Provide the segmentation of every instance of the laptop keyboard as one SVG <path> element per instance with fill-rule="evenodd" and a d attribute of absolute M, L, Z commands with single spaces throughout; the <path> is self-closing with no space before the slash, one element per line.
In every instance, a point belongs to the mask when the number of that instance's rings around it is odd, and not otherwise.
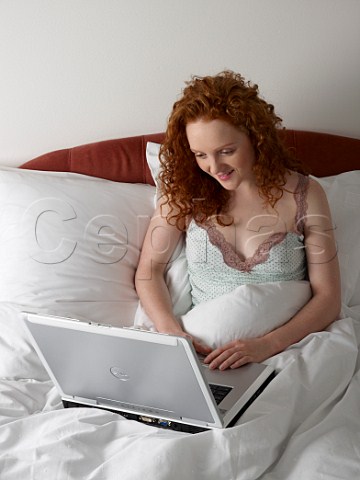
<path fill-rule="evenodd" d="M 220 404 L 221 402 L 232 389 L 232 387 L 229 387 L 222 385 L 209 384 L 210 389 L 214 397 L 217 404 Z"/>

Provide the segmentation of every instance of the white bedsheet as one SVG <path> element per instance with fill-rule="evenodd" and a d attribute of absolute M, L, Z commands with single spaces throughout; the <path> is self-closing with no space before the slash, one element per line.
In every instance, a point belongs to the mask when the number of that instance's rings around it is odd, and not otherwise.
<path fill-rule="evenodd" d="M 328 479 L 355 480 L 360 477 L 360 375 L 357 361 L 360 336 L 360 308 L 347 309 L 348 317 L 336 322 L 325 332 L 310 335 L 301 342 L 269 360 L 280 373 L 241 418 L 235 427 L 221 431 L 210 431 L 194 435 L 167 431 L 126 420 L 118 415 L 96 409 L 63 409 L 59 397 L 27 339 L 20 320 L 20 306 L 3 303 L 0 307 L 0 439 L 0 480 L 7 480 L 85 480 L 190 479 L 199 480 L 261 479 L 272 480 L 313 480 Z"/>

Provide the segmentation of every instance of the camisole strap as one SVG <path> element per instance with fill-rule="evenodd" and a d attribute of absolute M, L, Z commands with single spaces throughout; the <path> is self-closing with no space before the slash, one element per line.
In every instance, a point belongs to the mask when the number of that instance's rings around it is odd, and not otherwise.
<path fill-rule="evenodd" d="M 297 207 L 295 219 L 295 230 L 297 234 L 304 235 L 305 218 L 307 213 L 308 204 L 307 203 L 307 193 L 309 185 L 309 177 L 298 173 L 299 177 L 297 186 L 295 190 L 294 196 Z"/>

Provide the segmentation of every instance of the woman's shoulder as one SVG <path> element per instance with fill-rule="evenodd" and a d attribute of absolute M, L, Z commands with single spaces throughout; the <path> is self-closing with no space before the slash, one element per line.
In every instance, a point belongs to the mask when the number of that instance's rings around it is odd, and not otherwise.
<path fill-rule="evenodd" d="M 286 181 L 285 186 L 285 190 L 296 193 L 306 192 L 307 196 L 315 196 L 324 197 L 325 193 L 322 187 L 318 181 L 313 177 L 296 172 L 290 171 L 285 178 Z"/>
<path fill-rule="evenodd" d="M 157 219 L 161 223 L 165 224 L 170 228 L 172 227 L 177 230 L 184 231 L 186 230 L 190 220 L 189 216 L 179 216 L 180 210 L 175 203 L 171 202 L 171 200 L 167 200 L 163 197 L 160 197 L 157 201 L 156 207 L 153 215 L 152 220 Z"/>
<path fill-rule="evenodd" d="M 329 215 L 329 207 L 326 194 L 320 183 L 314 177 L 300 174 L 296 172 L 291 172 L 289 176 L 287 185 L 290 191 L 294 191 L 303 196 L 307 206 L 307 213 L 312 215 L 321 214 Z"/>
<path fill-rule="evenodd" d="M 328 212 L 329 210 L 328 202 L 326 194 L 322 186 L 315 178 L 295 172 L 289 172 L 286 178 L 286 183 L 283 189 L 291 194 L 295 194 L 298 199 L 298 202 L 306 205 L 307 213 L 315 213 Z M 285 198 L 289 198 L 287 195 Z"/>

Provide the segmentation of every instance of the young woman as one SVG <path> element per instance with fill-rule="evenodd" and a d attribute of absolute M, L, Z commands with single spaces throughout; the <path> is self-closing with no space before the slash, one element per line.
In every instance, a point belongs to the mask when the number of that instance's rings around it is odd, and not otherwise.
<path fill-rule="evenodd" d="M 136 276 L 136 287 L 143 307 L 159 332 L 189 336 L 180 326 L 172 311 L 172 303 L 164 278 L 164 270 L 181 235 L 186 235 L 186 249 L 193 304 L 209 300 L 231 291 L 241 284 L 309 279 L 313 297 L 298 313 L 282 326 L 261 337 L 248 339 L 242 337 L 213 351 L 192 338 L 196 351 L 206 355 L 205 362 L 212 368 L 236 368 L 248 362 L 260 362 L 282 351 L 311 333 L 323 330 L 338 317 L 340 309 L 340 289 L 339 270 L 330 214 L 325 194 L 318 183 L 306 176 L 303 168 L 284 147 L 279 136 L 280 118 L 274 113 L 274 108 L 260 97 L 257 86 L 245 81 L 241 75 L 228 71 L 215 76 L 195 77 L 187 84 L 182 96 L 174 105 L 168 123 L 165 139 L 160 151 L 162 167 L 160 177 L 162 195 L 146 235 Z M 204 230 L 207 235 L 208 242 L 202 241 Z"/>

